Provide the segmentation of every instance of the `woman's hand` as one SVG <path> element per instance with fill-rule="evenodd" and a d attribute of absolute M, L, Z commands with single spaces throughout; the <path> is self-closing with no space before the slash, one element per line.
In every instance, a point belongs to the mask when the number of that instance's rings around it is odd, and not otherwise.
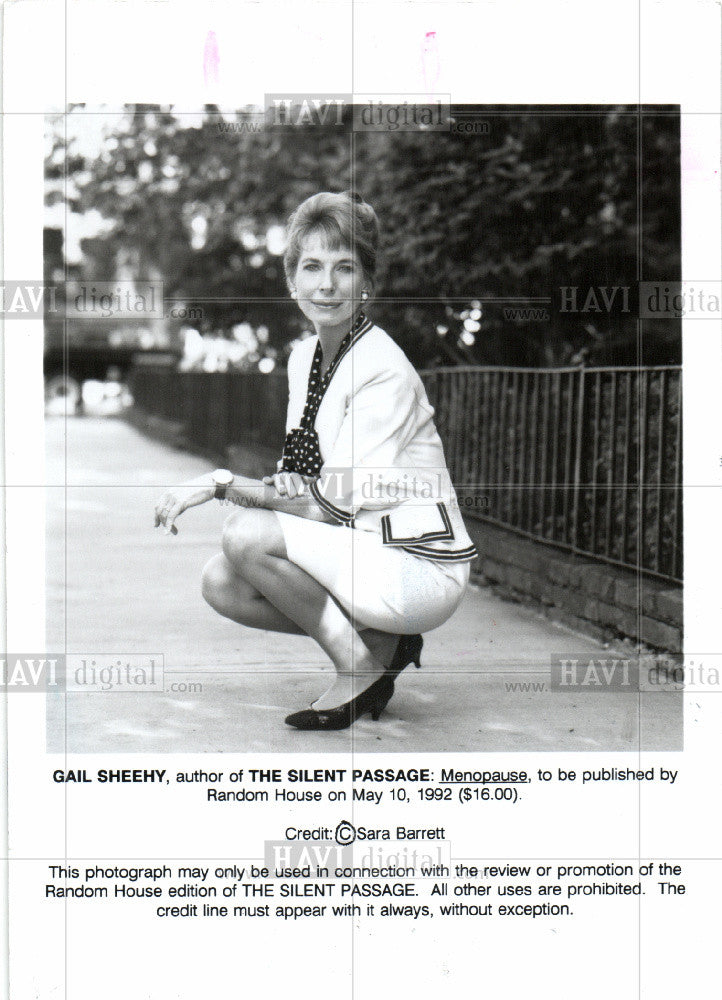
<path fill-rule="evenodd" d="M 263 477 L 263 484 L 274 486 L 278 494 L 282 496 L 286 496 L 291 499 L 305 494 L 306 490 L 306 484 L 313 480 L 309 477 L 305 477 L 295 472 L 280 472 L 270 476 Z"/>
<path fill-rule="evenodd" d="M 174 523 L 177 517 L 187 509 L 204 503 L 214 498 L 215 492 L 215 483 L 209 484 L 206 476 L 206 481 L 200 481 L 179 486 L 165 491 L 156 504 L 155 511 L 155 528 L 163 524 L 166 534 L 172 533 L 177 534 L 178 530 Z"/>

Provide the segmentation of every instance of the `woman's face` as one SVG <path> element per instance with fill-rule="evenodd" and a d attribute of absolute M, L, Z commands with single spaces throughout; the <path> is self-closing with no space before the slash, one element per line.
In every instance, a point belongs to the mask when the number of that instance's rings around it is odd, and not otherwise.
<path fill-rule="evenodd" d="M 365 285 L 363 272 L 356 252 L 344 247 L 330 249 L 323 233 L 310 233 L 303 241 L 295 275 L 296 300 L 303 314 L 312 322 L 317 333 L 322 331 L 333 333 L 342 328 L 347 332 L 352 318 L 358 311 L 361 301 L 361 292 Z"/>

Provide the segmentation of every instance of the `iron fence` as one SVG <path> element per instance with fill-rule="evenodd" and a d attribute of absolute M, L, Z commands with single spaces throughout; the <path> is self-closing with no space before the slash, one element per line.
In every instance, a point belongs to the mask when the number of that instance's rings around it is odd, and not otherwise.
<path fill-rule="evenodd" d="M 542 369 L 455 367 L 421 372 L 445 448 L 447 460 L 464 515 L 501 526 L 544 543 L 676 582 L 682 580 L 682 508 L 681 371 L 679 367 Z M 221 455 L 231 443 L 282 449 L 287 393 L 286 374 L 182 372 L 144 364 L 133 371 L 132 389 L 137 405 L 148 412 L 181 422 L 188 442 L 201 449 Z"/>
<path fill-rule="evenodd" d="M 189 444 L 205 452 L 221 456 L 231 444 L 257 445 L 277 448 L 280 455 L 285 433 L 285 415 L 288 390 L 286 372 L 281 370 L 266 374 L 255 372 L 226 372 L 178 371 L 175 367 L 147 363 L 136 365 L 131 373 L 130 386 L 136 406 L 144 412 L 183 424 L 183 436 Z"/>
<path fill-rule="evenodd" d="M 677 582 L 682 580 L 681 371 L 679 367 L 533 369 L 460 367 L 421 372 L 447 454 L 447 460 L 465 514 L 565 549 Z"/>

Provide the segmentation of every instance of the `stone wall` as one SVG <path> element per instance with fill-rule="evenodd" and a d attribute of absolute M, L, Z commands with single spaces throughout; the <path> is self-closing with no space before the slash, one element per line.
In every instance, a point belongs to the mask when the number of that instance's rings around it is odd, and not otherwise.
<path fill-rule="evenodd" d="M 683 599 L 681 587 L 562 551 L 520 536 L 502 528 L 469 519 L 466 525 L 481 555 L 473 567 L 476 577 L 493 586 L 502 596 L 527 602 L 532 601 L 551 618 L 592 635 L 602 641 L 611 641 L 622 637 L 640 641 L 650 647 L 674 653 L 682 652 Z"/>

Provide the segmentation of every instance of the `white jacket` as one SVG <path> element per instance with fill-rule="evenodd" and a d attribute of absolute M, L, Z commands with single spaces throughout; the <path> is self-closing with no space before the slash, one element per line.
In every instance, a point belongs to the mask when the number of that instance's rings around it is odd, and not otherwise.
<path fill-rule="evenodd" d="M 318 504 L 342 526 L 381 533 L 384 544 L 398 546 L 416 555 L 446 562 L 469 562 L 478 555 L 464 526 L 444 457 L 443 447 L 433 421 L 434 412 L 419 376 L 401 349 L 382 329 L 369 323 L 341 360 L 322 399 L 315 422 L 323 464 L 319 478 L 311 484 L 311 492 Z M 297 344 L 288 360 L 289 397 L 286 426 L 287 432 L 299 426 L 305 404 L 309 375 L 318 338 L 314 336 Z"/>

